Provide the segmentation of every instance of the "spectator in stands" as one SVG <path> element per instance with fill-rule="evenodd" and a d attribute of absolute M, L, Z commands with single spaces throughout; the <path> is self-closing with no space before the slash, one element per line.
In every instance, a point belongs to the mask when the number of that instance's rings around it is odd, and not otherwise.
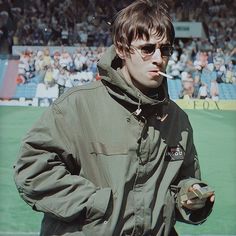
<path fill-rule="evenodd" d="M 194 80 L 193 80 L 191 72 L 187 71 L 181 73 L 182 86 L 183 90 L 182 89 L 181 96 L 179 97 L 184 98 L 191 99 L 193 97 L 194 89 Z"/>
<path fill-rule="evenodd" d="M 74 87 L 79 86 L 84 84 L 82 80 L 81 79 L 81 75 L 80 77 L 81 72 L 76 71 L 72 71 L 71 75 L 70 76 L 70 82 L 72 87 Z"/>
<path fill-rule="evenodd" d="M 58 84 L 59 96 L 61 96 L 65 91 L 65 85 L 68 78 L 68 74 L 66 69 L 64 68 L 62 68 L 58 71 L 60 72 L 56 75 L 58 76 L 53 78 L 55 79 L 57 84 Z"/>
<path fill-rule="evenodd" d="M 200 74 L 198 73 L 193 73 L 193 91 L 194 89 L 193 94 L 193 98 L 198 98 L 199 91 L 201 84 Z"/>
<path fill-rule="evenodd" d="M 231 84 L 235 83 L 236 69 L 234 65 L 233 66 L 233 62 L 232 60 L 227 64 L 225 72 L 225 82 L 227 83 L 231 83 Z"/>
<path fill-rule="evenodd" d="M 59 61 L 60 67 L 61 67 L 69 71 L 73 68 L 74 65 L 73 60 L 69 52 L 68 52 L 64 50 L 61 54 Z"/>
<path fill-rule="evenodd" d="M 55 51 L 52 56 L 51 61 L 51 65 L 52 63 L 53 68 L 55 68 L 59 69 L 61 67 L 60 62 L 61 53 L 59 51 Z"/>
<path fill-rule="evenodd" d="M 62 45 L 68 46 L 69 44 L 69 32 L 67 28 L 63 28 L 61 31 L 61 39 Z"/>
<path fill-rule="evenodd" d="M 82 71 L 83 67 L 83 65 L 86 61 L 86 58 L 81 54 L 81 50 L 83 49 L 79 48 L 78 48 L 73 56 L 74 58 L 74 65 L 76 70 L 78 71 Z"/>
<path fill-rule="evenodd" d="M 207 99 L 208 97 L 209 92 L 208 89 L 208 85 L 206 83 L 202 82 L 200 87 L 199 90 L 198 98 L 203 99 Z"/>
<path fill-rule="evenodd" d="M 89 61 L 88 66 L 88 70 L 87 68 L 88 72 L 92 72 L 94 76 L 97 72 L 97 60 L 94 58 L 93 58 Z"/>
<path fill-rule="evenodd" d="M 17 77 L 18 84 L 30 82 L 30 81 L 35 75 L 34 61 L 33 56 L 31 51 L 26 50 L 21 54 L 18 66 L 18 79 Z"/>
<path fill-rule="evenodd" d="M 158 72 L 164 72 L 173 49 L 174 31 L 165 3 L 144 0 L 137 0 L 118 13 L 113 24 L 113 44 L 101 58 L 98 64 L 101 80 L 79 88 L 74 88 L 61 96 L 45 113 L 24 139 L 19 158 L 15 167 L 15 181 L 22 198 L 35 210 L 45 212 L 40 235 L 94 235 L 98 236 L 125 235 L 154 235 L 173 236 L 177 234 L 174 228 L 175 220 L 179 220 L 194 224 L 202 224 L 210 214 L 214 200 L 214 195 L 205 182 L 201 181 L 199 162 L 193 140 L 192 128 L 187 116 L 168 96 L 166 79 Z M 197 198 L 193 191 L 204 186 L 207 194 L 205 198 Z"/>
<path fill-rule="evenodd" d="M 216 80 L 212 80 L 210 86 L 210 96 L 213 101 L 218 101 L 219 99 L 219 89 L 218 84 Z"/>
<path fill-rule="evenodd" d="M 53 75 L 53 68 L 50 64 L 46 70 L 46 72 L 44 78 L 44 83 L 46 87 L 47 88 L 51 87 L 55 85 L 55 81 Z"/>
<path fill-rule="evenodd" d="M 215 61 L 214 63 L 216 75 L 216 81 L 219 83 L 224 83 L 225 81 L 225 68 L 222 62 L 218 61 Z"/>
<path fill-rule="evenodd" d="M 43 64 L 44 70 L 48 70 L 46 69 L 51 68 L 52 62 L 51 53 L 50 55 L 50 50 L 47 46 L 45 49 L 44 47 L 43 54 L 44 54 L 43 57 Z"/>
<path fill-rule="evenodd" d="M 26 73 L 29 68 L 28 60 L 29 60 L 27 55 L 24 54 L 26 53 L 22 53 L 20 57 L 20 58 L 18 66 L 18 79 L 17 77 L 18 84 L 20 84 L 25 83 L 27 79 L 26 77 Z"/>
<path fill-rule="evenodd" d="M 40 50 L 39 50 L 36 55 L 35 60 L 35 67 L 36 73 L 40 74 L 44 74 L 45 70 L 44 57 L 44 52 Z"/>

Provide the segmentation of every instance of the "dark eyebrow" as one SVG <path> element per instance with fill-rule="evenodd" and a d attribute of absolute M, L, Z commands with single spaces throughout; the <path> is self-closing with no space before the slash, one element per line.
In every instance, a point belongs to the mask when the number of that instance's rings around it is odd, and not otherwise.
<path fill-rule="evenodd" d="M 144 43 L 146 44 L 142 44 L 136 47 L 138 48 L 141 49 L 139 48 L 151 46 L 152 47 L 156 47 L 157 44 L 152 43 L 154 44 L 150 43 Z M 166 43 L 159 44 L 159 47 L 164 46 L 171 46 L 170 42 L 166 42 Z"/>
<path fill-rule="evenodd" d="M 166 43 L 160 44 L 160 46 L 173 46 L 168 42 Z"/>
<path fill-rule="evenodd" d="M 151 46 L 152 47 L 156 47 L 156 44 L 146 43 L 147 44 L 142 44 L 136 47 L 139 48 Z"/>

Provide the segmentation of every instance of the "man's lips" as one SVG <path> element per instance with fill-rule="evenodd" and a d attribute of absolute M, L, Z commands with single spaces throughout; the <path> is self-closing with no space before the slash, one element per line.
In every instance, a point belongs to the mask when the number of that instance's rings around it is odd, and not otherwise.
<path fill-rule="evenodd" d="M 148 71 L 152 72 L 156 72 L 157 73 L 161 70 L 157 69 L 151 69 Z"/>
<path fill-rule="evenodd" d="M 154 75 L 159 75 L 160 70 L 154 69 L 153 70 L 149 70 L 148 73 Z"/>

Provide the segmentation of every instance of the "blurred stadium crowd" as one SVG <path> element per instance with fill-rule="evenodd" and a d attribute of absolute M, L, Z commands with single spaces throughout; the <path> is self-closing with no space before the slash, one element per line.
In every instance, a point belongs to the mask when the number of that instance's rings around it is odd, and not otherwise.
<path fill-rule="evenodd" d="M 113 0 L 108 1 L 104 0 L 33 0 L 0 0 L 0 20 L 1 44 L 6 43 L 10 46 L 13 45 L 76 45 L 99 46 L 109 46 L 111 42 L 109 31 L 114 16 L 117 11 L 129 4 L 133 0 L 121 0 L 117 1 Z M 205 46 L 211 48 L 218 47 L 228 49 L 233 49 L 235 42 L 232 40 L 235 39 L 235 12 L 236 4 L 234 0 L 167 0 L 170 7 L 171 14 L 173 21 L 196 21 L 203 22 L 208 38 L 209 44 Z"/>
<path fill-rule="evenodd" d="M 34 83 L 38 84 L 43 82 L 47 89 L 48 88 L 57 85 L 59 89 L 59 96 L 67 89 L 72 87 L 81 85 L 92 81 L 96 79 L 97 73 L 97 61 L 105 49 L 105 47 L 77 47 L 77 50 L 73 51 L 70 53 L 64 48 L 60 51 L 57 50 L 52 53 L 49 47 L 46 47 L 42 50 L 35 51 L 28 48 L 22 52 L 20 58 L 18 69 L 17 83 L 18 85 L 30 83 Z"/>
<path fill-rule="evenodd" d="M 46 86 L 59 85 L 59 95 L 63 92 L 64 88 L 78 85 L 98 78 L 96 71 L 96 62 L 106 47 L 111 45 L 110 31 L 113 18 L 117 11 L 129 4 L 131 0 L 110 1 L 102 0 L 8 0 L 0 0 L 0 54 L 11 54 L 12 45 L 45 46 L 44 50 L 33 51 L 29 48 L 21 53 L 17 81 L 19 85 L 34 81 L 36 75 L 43 75 L 43 81 Z M 206 98 L 219 99 L 219 84 L 226 83 L 236 86 L 236 19 L 235 15 L 236 9 L 236 0 L 167 0 L 173 21 L 187 21 L 191 22 L 195 21 L 202 22 L 206 36 L 205 38 L 177 38 L 175 42 L 175 49 L 168 65 L 167 72 L 176 80 L 180 80 L 182 87 L 179 97 L 198 98 Z M 66 46 L 73 46 L 77 49 L 71 54 L 63 48 Z M 50 46 L 58 46 L 62 47 L 60 51 L 50 51 Z"/>

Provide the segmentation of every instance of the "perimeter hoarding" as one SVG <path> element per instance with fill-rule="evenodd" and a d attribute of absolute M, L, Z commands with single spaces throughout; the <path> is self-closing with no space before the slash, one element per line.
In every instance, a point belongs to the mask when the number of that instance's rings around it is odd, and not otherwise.
<path fill-rule="evenodd" d="M 215 101 L 208 99 L 210 100 L 204 99 L 206 100 L 197 99 L 191 100 L 180 99 L 175 101 L 181 108 L 185 109 L 204 110 L 232 110 L 236 111 L 236 100 L 223 100 Z"/>

